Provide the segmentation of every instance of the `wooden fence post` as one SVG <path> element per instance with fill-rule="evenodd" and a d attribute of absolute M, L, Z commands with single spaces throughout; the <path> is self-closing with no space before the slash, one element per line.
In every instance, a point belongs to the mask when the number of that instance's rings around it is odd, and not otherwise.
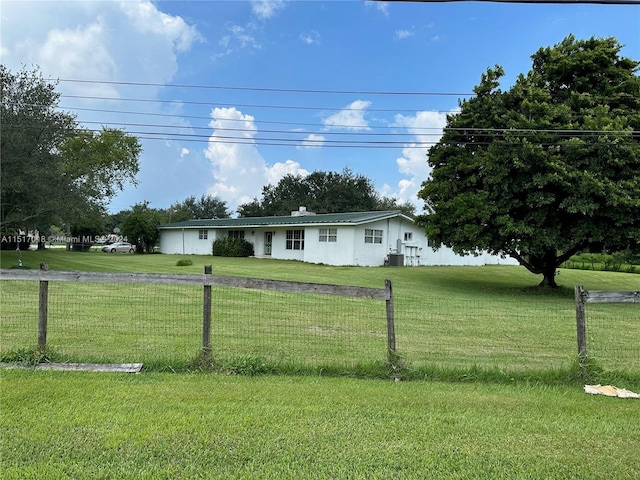
<path fill-rule="evenodd" d="M 388 360 L 391 365 L 395 365 L 397 360 L 396 350 L 395 331 L 394 309 L 392 281 L 389 279 L 385 279 L 385 289 L 387 293 L 386 306 L 387 330 L 388 352 Z"/>
<path fill-rule="evenodd" d="M 212 265 L 208 265 L 204 267 L 205 281 L 203 299 L 203 325 L 202 334 L 203 356 L 203 362 L 208 362 L 211 357 L 210 331 L 211 329 L 211 317 L 212 291 L 211 286 L 208 281 L 208 276 L 212 274 Z"/>
<path fill-rule="evenodd" d="M 42 352 L 46 350 L 47 338 L 48 310 L 48 281 L 41 280 L 39 283 L 39 306 L 37 339 L 38 349 Z M 47 271 L 48 267 L 46 263 L 40 263 L 40 270 Z"/>
<path fill-rule="evenodd" d="M 575 286 L 576 317 L 577 341 L 578 349 L 579 366 L 584 368 L 587 364 L 587 337 L 586 324 L 585 309 L 584 288 L 581 286 Z"/>

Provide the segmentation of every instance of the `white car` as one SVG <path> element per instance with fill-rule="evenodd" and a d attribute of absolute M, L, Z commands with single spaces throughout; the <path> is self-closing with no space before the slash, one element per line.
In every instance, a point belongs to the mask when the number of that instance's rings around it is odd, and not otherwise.
<path fill-rule="evenodd" d="M 127 242 L 116 242 L 105 246 L 101 248 L 102 252 L 109 253 L 114 253 L 118 252 L 123 253 L 135 253 L 135 246 Z"/>

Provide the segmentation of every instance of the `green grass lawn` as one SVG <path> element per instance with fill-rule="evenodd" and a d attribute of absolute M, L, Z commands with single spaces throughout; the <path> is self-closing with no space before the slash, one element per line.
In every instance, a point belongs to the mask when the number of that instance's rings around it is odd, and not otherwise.
<path fill-rule="evenodd" d="M 577 354 L 573 285 L 581 284 L 588 290 L 640 290 L 640 276 L 626 273 L 560 270 L 560 291 L 541 293 L 534 288 L 539 279 L 522 268 L 510 266 L 390 268 L 337 267 L 263 259 L 190 256 L 193 266 L 176 267 L 180 255 L 140 255 L 66 252 L 58 250 L 22 252 L 24 268 L 38 269 L 40 262 L 46 262 L 51 270 L 78 270 L 171 273 L 202 273 L 205 265 L 211 263 L 216 274 L 323 283 L 334 283 L 383 288 L 385 277 L 393 281 L 396 325 L 396 347 L 407 372 L 414 377 L 436 370 L 467 374 L 471 370 L 497 370 L 507 375 L 525 372 L 569 371 L 574 364 Z M 340 369 L 352 372 L 364 365 L 383 365 L 386 360 L 386 320 L 384 302 L 380 301 L 215 287 L 212 344 L 216 361 L 235 371 L 257 372 L 308 367 L 323 371 Z M 65 360 L 80 362 L 143 362 L 148 368 L 180 370 L 193 363 L 201 344 L 201 287 L 100 284 L 50 282 L 49 345 Z M 640 351 L 635 340 L 640 337 L 640 312 L 636 305 L 589 306 L 587 311 L 592 315 L 590 343 L 598 363 L 607 370 L 640 373 Z M 3 318 L 0 327 L 0 350 L 4 353 L 31 347 L 35 344 L 38 287 L 36 282 L 0 282 Z M 15 267 L 16 251 L 1 254 L 2 268 Z"/>
<path fill-rule="evenodd" d="M 214 374 L 186 374 L 144 373 L 137 375 L 12 370 L 2 372 L 0 425 L 1 431 L 2 479 L 59 479 L 96 478 L 141 479 L 245 478 L 312 479 L 457 479 L 468 478 L 555 479 L 638 478 L 638 401 L 586 395 L 579 386 L 506 385 L 489 383 L 393 382 L 380 380 L 287 376 L 225 376 Z"/>
<path fill-rule="evenodd" d="M 0 370 L 0 477 L 4 479 L 66 479 L 89 478 L 146 479 L 206 478 L 361 479 L 471 478 L 552 479 L 638 478 L 640 432 L 637 427 L 639 402 L 584 394 L 580 377 L 566 377 L 576 353 L 572 287 L 578 283 L 588 290 L 640 290 L 640 277 L 631 274 L 560 270 L 561 291 L 544 295 L 533 289 L 539 278 L 516 267 L 352 268 L 252 259 L 191 257 L 194 266 L 176 267 L 179 256 L 51 252 L 23 252 L 24 267 L 36 269 L 43 260 L 51 269 L 175 273 L 201 273 L 205 264 L 212 264 L 217 274 L 378 287 L 389 277 L 394 283 L 399 351 L 414 369 L 412 378 L 446 379 L 451 381 L 400 381 L 317 375 L 237 375 L 197 372 L 176 374 L 144 369 L 140 375 L 42 371 L 30 369 Z M 67 307 L 49 313 L 76 318 L 51 327 L 51 338 L 65 338 L 75 355 L 103 350 L 103 358 L 127 360 L 126 352 L 145 352 L 128 337 L 132 307 L 129 286 L 109 285 L 109 303 L 96 294 L 96 285 L 81 284 L 71 316 Z M 170 298 L 171 318 L 149 338 L 150 322 L 162 316 L 155 310 L 134 313 L 146 340 L 175 359 L 197 348 L 199 331 L 188 319 L 199 316 L 201 291 L 172 287 L 155 295 Z M 637 304 L 591 310 L 595 325 L 610 335 L 603 342 L 634 345 L 638 356 Z M 259 334 L 242 343 L 237 333 L 251 331 L 252 323 L 234 332 L 226 322 L 219 325 L 221 338 L 234 337 L 238 348 L 271 348 L 266 339 L 278 328 L 300 326 L 296 311 L 308 308 L 304 305 L 286 311 L 296 322 L 280 326 L 265 321 Z M 226 314 L 217 318 L 229 318 L 239 309 L 272 308 L 279 292 L 261 293 L 257 302 L 252 292 L 237 291 L 224 294 Z M 17 284 L 10 293 L 2 286 L 0 348 L 17 335 L 7 324 L 7 312 L 15 314 L 19 288 L 37 296 L 37 285 Z M 640 393 L 640 378 L 634 366 L 605 379 Z M 108 324 L 101 347 L 80 317 L 98 318 L 91 328 Z M 325 314 L 349 323 L 350 307 L 340 304 Z M 338 336 L 335 329 L 316 320 L 311 331 L 325 337 Z M 260 365 L 248 361 L 234 372 L 258 374 Z M 15 252 L 1 252 L 2 269 L 13 267 Z M 24 322 L 33 322 L 34 306 L 22 307 Z M 69 287 L 51 282 L 51 297 Z M 558 377 L 543 376 L 556 367 L 563 372 Z M 30 330 L 24 341 L 32 345 L 36 330 Z M 501 375 L 485 373 L 501 363 Z M 134 296 L 147 295 L 147 290 L 134 291 Z M 634 358 L 611 363 L 613 368 Z"/>

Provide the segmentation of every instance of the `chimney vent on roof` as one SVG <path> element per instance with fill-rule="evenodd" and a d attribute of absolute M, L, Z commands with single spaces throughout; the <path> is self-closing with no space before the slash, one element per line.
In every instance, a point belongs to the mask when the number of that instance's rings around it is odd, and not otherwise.
<path fill-rule="evenodd" d="M 298 210 L 297 211 L 293 211 L 291 212 L 291 216 L 295 217 L 300 216 L 315 215 L 315 213 L 313 212 L 307 211 L 305 206 L 300 206 Z"/>

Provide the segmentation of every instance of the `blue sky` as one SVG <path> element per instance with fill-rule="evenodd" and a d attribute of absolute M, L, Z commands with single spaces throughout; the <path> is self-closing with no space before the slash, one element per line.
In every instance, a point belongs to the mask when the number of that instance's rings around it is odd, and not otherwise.
<path fill-rule="evenodd" d="M 44 76 L 59 79 L 60 105 L 90 129 L 105 125 L 124 129 L 141 138 L 144 151 L 140 160 L 139 186 L 128 186 L 108 207 L 113 213 L 145 200 L 153 207 L 164 208 L 191 195 L 213 194 L 226 201 L 230 210 L 261 195 L 262 186 L 276 183 L 287 173 L 304 175 L 316 170 L 341 172 L 345 167 L 371 178 L 380 194 L 415 203 L 418 213 L 423 207 L 416 194 L 429 174 L 427 162 L 428 146 L 439 139 L 448 112 L 455 111 L 461 96 L 470 94 L 487 68 L 502 64 L 506 72 L 503 89 L 531 67 L 530 57 L 538 48 L 556 45 L 570 33 L 579 38 L 614 36 L 624 45 L 622 55 L 640 60 L 640 6 L 569 4 L 513 4 L 482 2 L 429 3 L 340 1 L 83 1 L 0 0 L 0 59 L 13 70 L 38 65 Z"/>

